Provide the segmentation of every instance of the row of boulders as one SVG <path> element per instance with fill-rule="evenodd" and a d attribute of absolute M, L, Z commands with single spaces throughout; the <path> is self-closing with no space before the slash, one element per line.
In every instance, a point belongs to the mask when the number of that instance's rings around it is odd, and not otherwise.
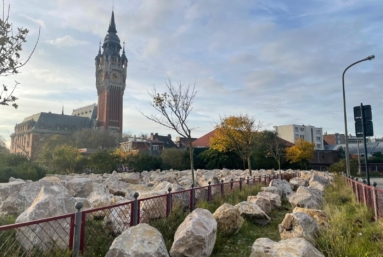
<path fill-rule="evenodd" d="M 281 197 L 289 198 L 300 193 L 293 190 L 306 185 L 311 188 L 311 184 L 320 180 L 316 176 L 326 177 L 327 183 L 319 182 L 324 188 L 332 179 L 332 175 L 327 173 L 309 173 L 303 172 L 300 177 L 294 179 L 291 183 L 277 179 L 271 181 L 269 187 L 262 188 L 263 192 L 259 192 L 256 196 L 248 196 L 248 200 L 233 206 L 226 203 L 221 206 L 212 214 L 207 210 L 197 209 L 190 213 L 178 228 L 174 236 L 174 241 L 169 253 L 171 257 L 178 256 L 210 256 L 214 247 L 217 231 L 228 235 L 238 233 L 245 219 L 264 225 L 270 221 L 269 213 L 274 209 L 281 207 Z M 293 213 L 288 213 L 285 218 L 279 226 L 280 235 L 282 240 L 278 242 L 273 241 L 267 238 L 258 238 L 252 246 L 251 257 L 263 256 L 272 257 L 282 256 L 301 257 L 324 257 L 312 244 L 319 231 L 319 227 L 327 225 L 327 217 L 323 211 L 303 207 L 295 207 Z M 114 241 L 107 256 L 169 256 L 164 249 L 164 240 L 156 229 L 144 224 L 141 224 L 133 228 L 129 228 L 118 237 Z M 138 235 L 150 229 L 155 236 L 149 240 L 143 240 Z M 124 241 L 130 241 L 133 237 L 137 241 L 126 243 L 130 246 L 124 245 Z"/>
<path fill-rule="evenodd" d="M 324 255 L 313 246 L 321 228 L 326 228 L 328 220 L 326 213 L 320 209 L 322 202 L 323 192 L 326 186 L 330 184 L 333 180 L 333 175 L 326 172 L 301 172 L 299 177 L 292 178 L 289 182 L 275 180 L 271 182 L 269 188 L 261 188 L 266 192 L 271 192 L 286 197 L 294 208 L 292 213 L 287 213 L 284 219 L 278 227 L 281 239 L 278 243 L 268 238 L 260 238 L 256 240 L 252 246 L 252 251 L 250 257 L 264 257 L 262 256 L 273 257 L 287 256 L 296 257 L 324 257 Z"/>

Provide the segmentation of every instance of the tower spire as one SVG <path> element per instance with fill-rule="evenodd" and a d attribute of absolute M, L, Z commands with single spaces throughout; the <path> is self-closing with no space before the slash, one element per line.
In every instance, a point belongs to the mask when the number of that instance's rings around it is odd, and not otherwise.
<path fill-rule="evenodd" d="M 99 55 L 101 55 L 101 41 L 100 39 L 99 46 Z"/>
<path fill-rule="evenodd" d="M 108 31 L 110 33 L 117 33 L 115 22 L 114 15 L 114 11 L 112 11 L 112 14 L 110 23 Z"/>
<path fill-rule="evenodd" d="M 64 105 L 62 105 L 62 115 L 64 115 Z"/>

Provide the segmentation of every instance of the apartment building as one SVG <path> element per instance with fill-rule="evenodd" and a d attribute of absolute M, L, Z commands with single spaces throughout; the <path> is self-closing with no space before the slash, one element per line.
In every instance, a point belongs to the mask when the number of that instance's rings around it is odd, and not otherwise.
<path fill-rule="evenodd" d="M 315 150 L 324 150 L 323 141 L 323 132 L 322 128 L 316 127 L 309 125 L 302 125 L 292 124 L 290 125 L 274 126 L 275 131 L 277 132 L 279 137 L 291 143 L 295 144 L 298 138 L 300 138 L 311 143 L 313 142 L 315 145 Z"/>

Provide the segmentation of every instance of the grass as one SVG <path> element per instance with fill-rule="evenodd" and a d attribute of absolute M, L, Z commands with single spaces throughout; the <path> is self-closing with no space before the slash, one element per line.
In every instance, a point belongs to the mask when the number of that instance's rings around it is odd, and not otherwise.
<path fill-rule="evenodd" d="M 317 242 L 317 247 L 325 256 L 332 257 L 339 257 L 344 256 L 353 257 L 366 256 L 375 257 L 383 256 L 383 226 L 374 220 L 372 211 L 362 204 L 357 203 L 351 187 L 347 185 L 342 177 L 338 175 L 333 184 L 328 187 L 325 191 L 323 209 L 328 215 L 330 220 L 328 229 L 322 230 Z"/>

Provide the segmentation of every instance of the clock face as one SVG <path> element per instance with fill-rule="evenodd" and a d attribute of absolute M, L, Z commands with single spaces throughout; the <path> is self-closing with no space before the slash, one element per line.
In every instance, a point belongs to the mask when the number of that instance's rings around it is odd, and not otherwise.
<path fill-rule="evenodd" d="M 115 81 L 119 81 L 120 76 L 119 73 L 112 73 L 112 80 Z"/>

